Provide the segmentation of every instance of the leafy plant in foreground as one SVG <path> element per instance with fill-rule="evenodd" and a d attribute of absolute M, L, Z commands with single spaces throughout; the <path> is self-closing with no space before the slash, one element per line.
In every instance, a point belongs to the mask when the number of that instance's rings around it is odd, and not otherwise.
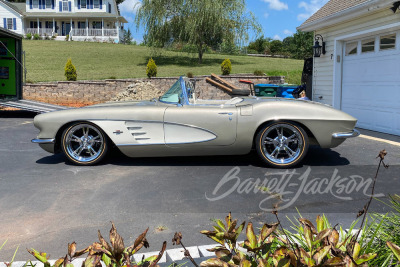
<path fill-rule="evenodd" d="M 77 251 L 75 242 L 68 244 L 68 254 L 64 257 L 57 260 L 52 266 L 48 261 L 48 257 L 46 253 L 36 251 L 33 249 L 27 251 L 34 256 L 38 260 L 43 263 L 45 267 L 73 267 L 72 261 L 76 258 L 85 254 L 88 253 L 88 254 L 82 265 L 86 267 L 101 267 L 101 261 L 108 267 L 119 267 L 123 266 L 132 267 L 141 266 L 152 267 L 156 266 L 158 262 L 161 258 L 166 248 L 166 242 L 164 242 L 159 255 L 155 255 L 145 259 L 143 259 L 138 263 L 133 264 L 131 261 L 131 257 L 143 247 L 149 248 L 149 243 L 147 242 L 146 235 L 148 231 L 148 227 L 141 235 L 139 235 L 132 246 L 125 247 L 123 239 L 118 233 L 113 222 L 112 227 L 109 234 L 110 244 L 104 239 L 99 230 L 98 233 L 99 242 L 95 242 L 91 245 L 84 249 Z"/>
<path fill-rule="evenodd" d="M 399 262 L 400 262 L 400 247 L 393 243 L 389 241 L 388 240 L 387 245 L 393 253 L 395 257 L 396 257 Z"/>
<path fill-rule="evenodd" d="M 368 226 L 369 227 L 367 231 L 365 231 L 365 239 L 369 240 L 368 245 L 365 250 L 368 252 L 375 251 L 378 255 L 372 262 L 373 265 L 380 266 L 391 266 L 393 260 L 397 260 L 393 256 L 393 248 L 396 247 L 388 244 L 400 244 L 400 196 L 396 195 L 393 196 L 389 195 L 389 199 L 390 203 L 387 203 L 380 200 L 382 203 L 390 207 L 391 211 L 386 214 L 374 213 L 370 215 L 371 221 Z"/>

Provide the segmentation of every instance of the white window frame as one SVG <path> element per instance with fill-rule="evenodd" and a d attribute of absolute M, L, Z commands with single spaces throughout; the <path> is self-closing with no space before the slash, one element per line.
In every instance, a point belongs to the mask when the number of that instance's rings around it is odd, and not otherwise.
<path fill-rule="evenodd" d="M 69 11 L 69 1 L 67 0 L 63 0 L 62 3 L 62 11 Z"/>
<path fill-rule="evenodd" d="M 397 45 L 397 34 L 395 33 L 390 33 L 388 34 L 384 34 L 379 36 L 379 51 L 384 51 L 396 49 Z M 394 42 L 393 47 L 383 48 L 382 49 L 382 44 L 381 42 L 383 38 L 388 37 L 390 36 L 394 36 Z"/>
<path fill-rule="evenodd" d="M 100 0 L 93 0 L 93 7 L 96 8 L 100 8 Z"/>
<path fill-rule="evenodd" d="M 32 0 L 32 4 L 33 8 L 39 8 L 39 0 Z"/>
<path fill-rule="evenodd" d="M 87 6 L 87 0 L 81 0 L 80 4 L 81 2 L 81 8 L 85 8 L 86 10 Z"/>
<path fill-rule="evenodd" d="M 9 30 L 13 30 L 14 29 L 13 25 L 14 27 L 13 22 L 13 18 L 8 18 L 6 19 L 7 23 L 7 29 Z"/>
<path fill-rule="evenodd" d="M 346 48 L 345 56 L 353 56 L 358 54 L 358 41 L 350 41 L 346 42 L 345 46 Z M 347 51 L 348 47 L 348 45 L 350 45 L 351 44 L 356 44 L 355 48 L 354 47 L 351 51 Z M 355 49 L 355 53 L 351 53 L 350 55 L 350 52 L 354 50 Z"/>
<path fill-rule="evenodd" d="M 363 39 L 361 41 L 361 48 L 360 53 L 363 54 L 368 53 L 375 52 L 376 44 L 376 37 L 369 37 L 371 38 Z M 372 50 L 368 51 L 363 51 L 363 47 L 370 47 L 371 46 L 374 48 Z M 367 46 L 366 43 L 371 43 L 369 42 L 373 42 L 373 45 L 370 45 Z"/>
<path fill-rule="evenodd" d="M 45 4 L 46 10 L 47 8 L 51 9 L 52 7 L 52 0 L 45 0 Z"/>

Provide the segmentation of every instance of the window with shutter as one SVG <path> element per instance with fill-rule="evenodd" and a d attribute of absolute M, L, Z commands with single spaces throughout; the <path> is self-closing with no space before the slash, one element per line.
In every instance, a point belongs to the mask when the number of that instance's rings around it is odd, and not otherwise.
<path fill-rule="evenodd" d="M 11 18 L 7 18 L 7 29 L 12 30 L 13 28 L 13 19 Z"/>
<path fill-rule="evenodd" d="M 62 3 L 62 11 L 69 11 L 68 2 L 67 0 L 63 0 Z"/>

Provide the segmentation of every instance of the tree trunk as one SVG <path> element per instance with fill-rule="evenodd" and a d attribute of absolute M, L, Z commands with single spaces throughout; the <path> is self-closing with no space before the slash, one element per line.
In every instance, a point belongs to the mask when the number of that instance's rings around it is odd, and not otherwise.
<path fill-rule="evenodd" d="M 199 44 L 198 47 L 198 56 L 199 64 L 202 64 L 203 54 L 202 44 Z"/>

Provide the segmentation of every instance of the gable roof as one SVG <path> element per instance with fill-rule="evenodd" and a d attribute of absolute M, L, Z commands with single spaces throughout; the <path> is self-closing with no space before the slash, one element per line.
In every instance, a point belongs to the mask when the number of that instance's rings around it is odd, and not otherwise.
<path fill-rule="evenodd" d="M 387 8 L 393 5 L 394 0 L 330 0 L 321 8 L 297 28 L 297 29 L 305 31 L 311 31 L 331 25 L 335 23 L 339 23 L 356 18 L 361 16 L 368 15 L 372 10 L 376 10 L 375 11 Z"/>
<path fill-rule="evenodd" d="M 0 27 L 0 37 L 10 37 L 21 40 L 24 37 L 21 35 L 4 28 Z"/>
<path fill-rule="evenodd" d="M 7 1 L 1 0 L 0 0 L 0 4 L 5 4 L 3 5 L 7 6 L 15 11 L 20 14 L 23 15 L 24 11 L 25 13 L 26 3 L 12 3 Z"/>
<path fill-rule="evenodd" d="M 369 1 L 371 0 L 331 0 L 328 2 L 320 9 L 304 22 L 300 27 L 311 22 L 330 16 L 345 10 L 356 6 Z"/>

